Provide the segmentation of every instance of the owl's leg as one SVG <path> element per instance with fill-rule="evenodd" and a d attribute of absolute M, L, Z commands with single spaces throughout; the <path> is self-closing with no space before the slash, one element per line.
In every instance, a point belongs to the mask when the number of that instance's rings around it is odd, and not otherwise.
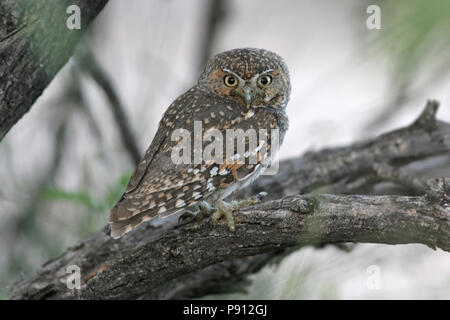
<path fill-rule="evenodd" d="M 215 206 L 219 209 L 212 215 L 211 219 L 213 224 L 216 225 L 222 217 L 225 217 L 229 228 L 232 231 L 234 231 L 235 227 L 233 215 L 233 207 L 231 203 L 227 203 L 222 200 L 218 200 L 215 204 Z"/>
<path fill-rule="evenodd" d="M 198 206 L 198 211 L 191 212 L 186 210 L 179 218 L 179 222 L 182 222 L 184 220 L 188 220 L 192 221 L 194 218 L 199 221 L 212 214 L 211 219 L 213 224 L 216 225 L 222 217 L 225 217 L 228 227 L 231 231 L 235 231 L 235 226 L 234 221 L 233 212 L 239 210 L 243 208 L 260 202 L 262 197 L 266 195 L 266 193 L 262 192 L 255 197 L 249 198 L 242 200 L 234 200 L 230 202 L 226 202 L 222 200 L 218 200 L 213 203 L 213 205 L 205 201 L 199 202 Z"/>
<path fill-rule="evenodd" d="M 180 216 L 178 220 L 179 224 L 185 221 L 190 221 L 194 220 L 194 217 L 198 222 L 199 221 L 217 211 L 217 208 L 213 207 L 209 203 L 205 201 L 202 201 L 197 205 L 196 210 L 185 210 Z"/>
<path fill-rule="evenodd" d="M 185 210 L 179 217 L 178 219 L 178 223 L 184 223 L 185 221 L 189 221 L 193 220 L 193 219 L 196 215 L 196 213 L 189 210 Z"/>
<path fill-rule="evenodd" d="M 260 202 L 260 197 L 255 197 L 237 201 L 237 200 L 232 201 L 228 203 L 222 200 L 217 201 L 215 204 L 218 210 L 213 214 L 211 219 L 213 224 L 217 224 L 221 217 L 225 217 L 230 231 L 234 231 L 235 227 L 233 213 L 235 211 L 237 211 L 243 208 Z"/>
<path fill-rule="evenodd" d="M 205 201 L 201 201 L 198 205 L 199 211 L 196 217 L 197 217 L 197 220 L 201 220 L 206 217 L 211 215 L 218 211 L 218 208 L 215 207 L 211 205 L 207 202 Z"/>

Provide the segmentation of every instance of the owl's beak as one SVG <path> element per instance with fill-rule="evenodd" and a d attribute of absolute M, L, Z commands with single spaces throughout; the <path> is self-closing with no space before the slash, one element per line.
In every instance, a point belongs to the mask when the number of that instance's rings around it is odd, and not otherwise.
<path fill-rule="evenodd" d="M 253 100 L 253 96 L 252 91 L 250 87 L 244 87 L 243 92 L 243 98 L 248 107 L 249 106 L 250 106 Z"/>

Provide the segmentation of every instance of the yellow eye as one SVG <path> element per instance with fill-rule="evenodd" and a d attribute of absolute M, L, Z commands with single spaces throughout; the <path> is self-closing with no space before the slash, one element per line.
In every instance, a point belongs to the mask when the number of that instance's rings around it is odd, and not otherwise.
<path fill-rule="evenodd" d="M 235 86 L 239 83 L 238 82 L 235 76 L 230 75 L 226 75 L 224 78 L 224 82 L 226 86 L 231 87 Z"/>
<path fill-rule="evenodd" d="M 268 75 L 264 75 L 260 77 L 259 76 L 258 83 L 259 85 L 264 86 L 269 86 L 272 82 L 272 77 Z"/>

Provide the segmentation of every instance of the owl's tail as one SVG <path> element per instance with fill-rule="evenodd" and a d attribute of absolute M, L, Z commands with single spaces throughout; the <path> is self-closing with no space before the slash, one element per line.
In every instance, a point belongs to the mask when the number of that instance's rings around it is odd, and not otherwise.
<path fill-rule="evenodd" d="M 162 218 L 170 216 L 183 210 L 188 205 L 184 205 L 181 209 L 176 207 L 176 201 L 180 201 L 177 197 L 165 202 L 164 210 L 167 206 L 167 210 L 161 213 L 161 207 L 159 206 L 148 207 L 148 200 L 147 205 L 139 206 L 139 203 L 145 203 L 145 201 L 141 199 L 127 199 L 122 197 L 111 210 L 109 218 L 109 223 L 111 227 L 111 237 L 116 239 L 131 231 L 144 222 L 160 217 Z M 196 203 L 194 201 L 188 204 L 191 205 Z M 191 194 L 187 193 L 188 197 Z"/>
<path fill-rule="evenodd" d="M 153 212 L 143 211 L 139 213 L 133 215 L 128 212 L 126 208 L 126 202 L 119 201 L 111 210 L 109 219 L 109 223 L 111 227 L 111 237 L 117 239 L 121 237 L 130 231 L 134 229 L 142 223 L 155 217 Z M 130 218 L 125 218 L 128 216 Z M 124 215 L 124 211 L 126 211 Z"/>
<path fill-rule="evenodd" d="M 115 239 L 117 239 L 134 229 L 142 223 L 152 218 L 148 216 L 148 215 L 144 213 L 137 214 L 139 215 L 134 216 L 129 219 L 121 221 L 109 221 L 109 223 L 111 227 L 111 237 Z"/>

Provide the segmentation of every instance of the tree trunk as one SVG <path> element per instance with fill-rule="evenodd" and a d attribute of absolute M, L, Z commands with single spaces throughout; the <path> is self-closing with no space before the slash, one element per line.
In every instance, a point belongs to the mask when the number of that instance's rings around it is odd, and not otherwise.
<path fill-rule="evenodd" d="M 92 21 L 103 8 L 108 0 L 48 0 L 44 1 L 24 0 L 1 0 L 0 6 L 0 141 L 20 118 L 26 113 L 61 68 L 73 54 L 76 45 Z M 81 20 L 80 29 L 69 29 L 66 24 L 66 19 L 70 17 L 72 12 L 66 13 L 66 8 L 71 5 L 76 5 L 80 8 Z"/>

